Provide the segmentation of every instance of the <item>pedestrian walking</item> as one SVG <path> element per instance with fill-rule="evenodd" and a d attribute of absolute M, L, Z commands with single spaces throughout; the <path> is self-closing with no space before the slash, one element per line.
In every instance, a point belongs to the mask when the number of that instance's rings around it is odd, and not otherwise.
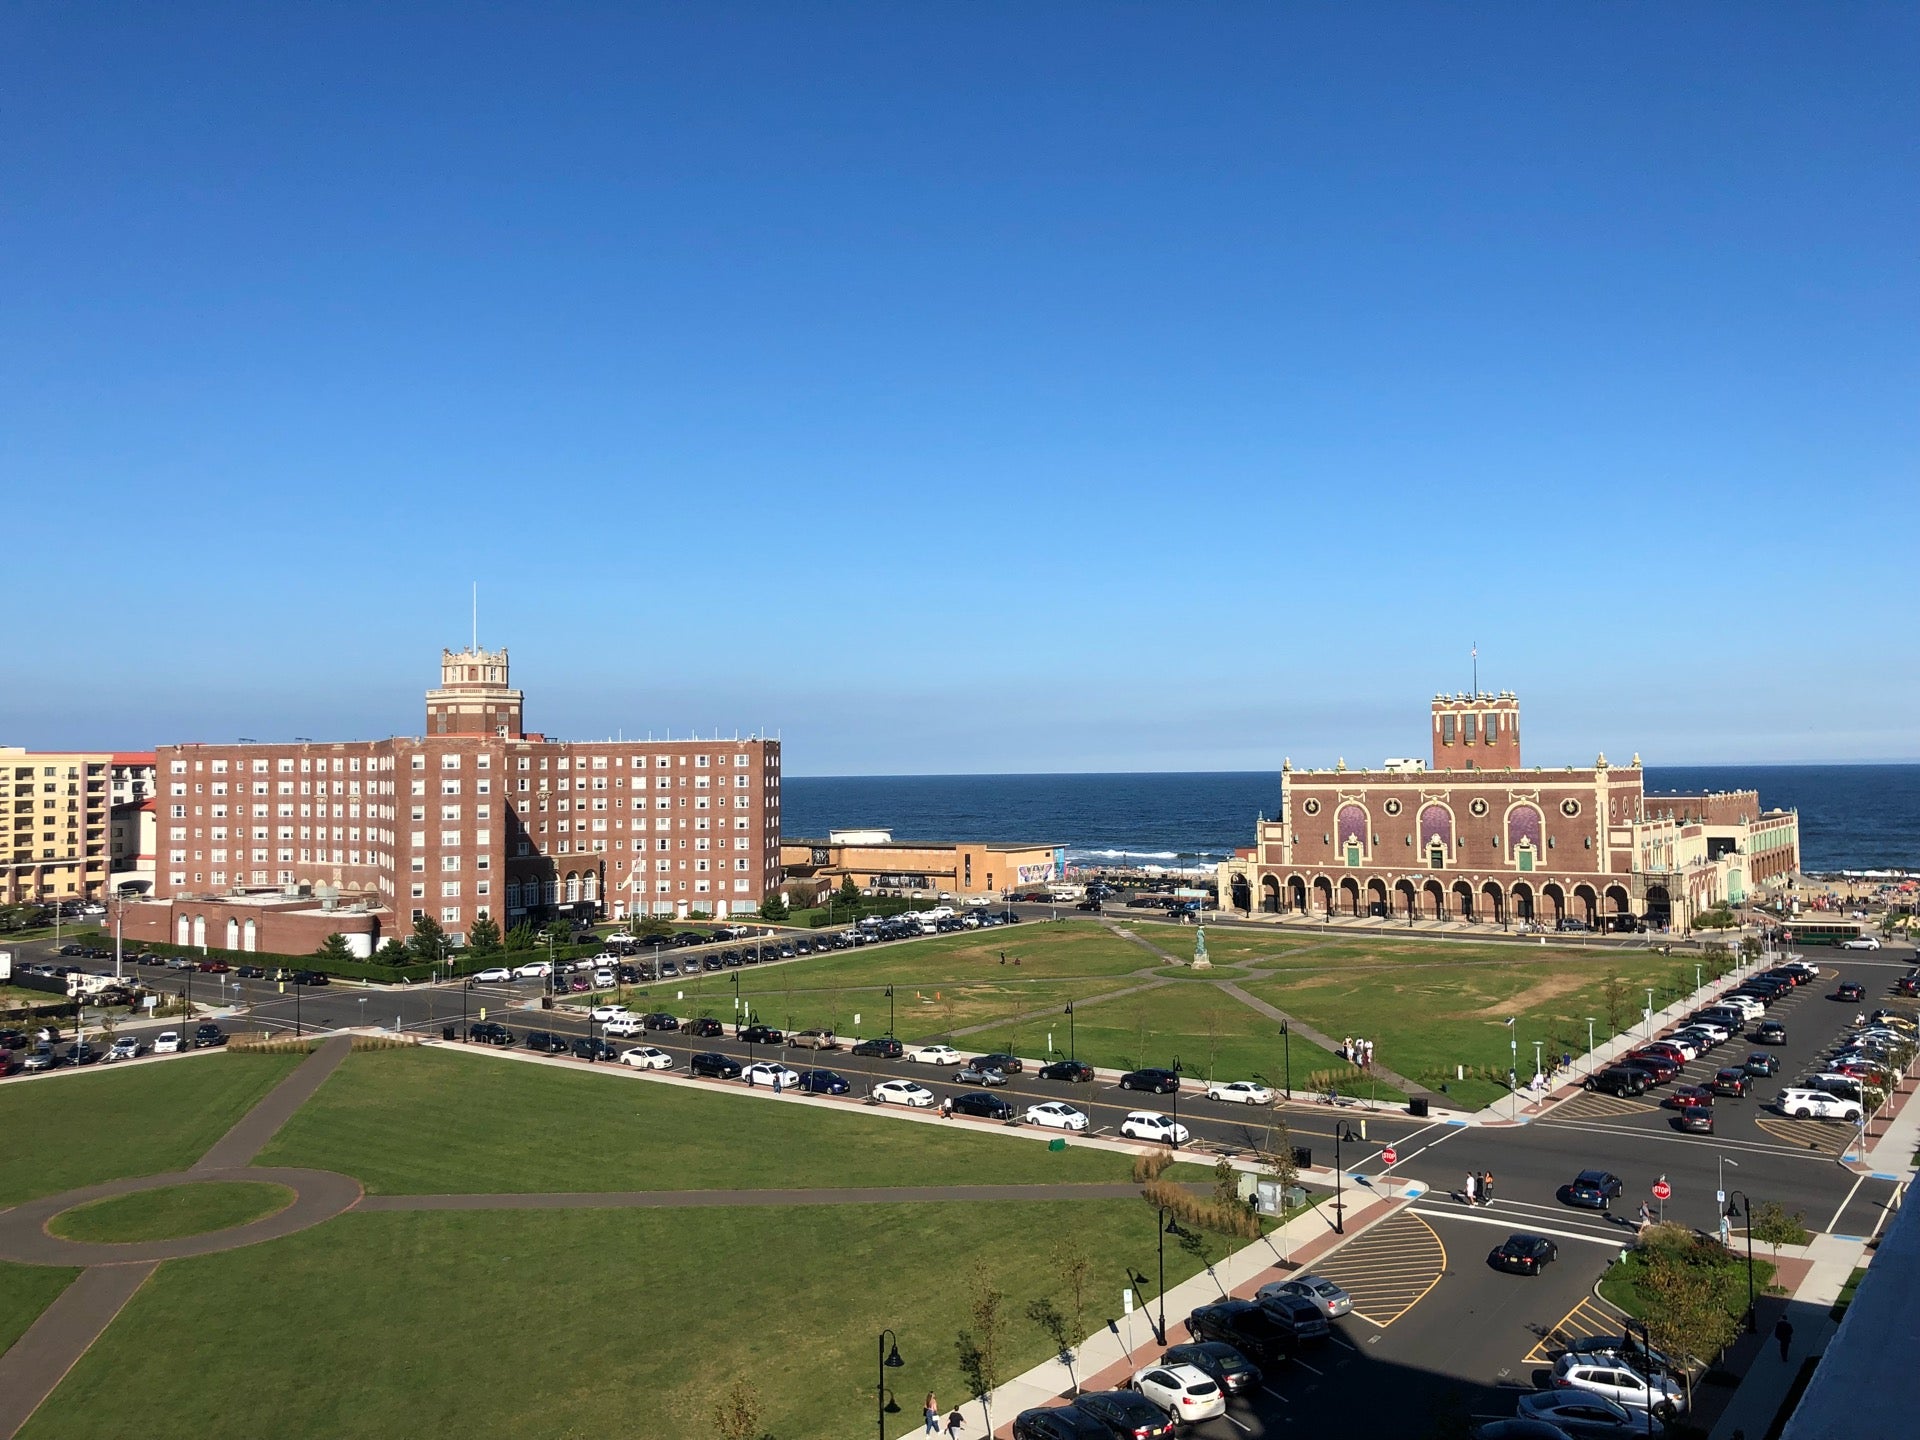
<path fill-rule="evenodd" d="M 1471 1206 L 1478 1203 L 1478 1177 L 1476 1173 L 1471 1171 L 1467 1174 L 1464 1191 L 1465 1202 Z"/>
<path fill-rule="evenodd" d="M 948 1414 L 946 1425 L 946 1433 L 950 1440 L 958 1436 L 965 1422 L 960 1411 L 957 1407 Z"/>
<path fill-rule="evenodd" d="M 1653 1223 L 1653 1217 L 1651 1209 L 1647 1202 L 1643 1201 L 1639 1206 L 1638 1215 L 1638 1226 L 1643 1228 Z"/>
<path fill-rule="evenodd" d="M 923 1405 L 924 1435 L 938 1435 L 941 1422 L 941 1413 L 935 1393 L 929 1392 Z"/>
<path fill-rule="evenodd" d="M 1793 1335 L 1793 1325 L 1783 1316 L 1777 1323 L 1774 1329 L 1774 1335 L 1779 1347 L 1780 1357 L 1783 1363 L 1788 1360 L 1790 1346 Z"/>
<path fill-rule="evenodd" d="M 776 1096 L 780 1095 L 782 1091 L 782 1077 L 777 1064 L 773 1076 L 773 1089 Z"/>
<path fill-rule="evenodd" d="M 1340 1059 L 1346 1061 L 1350 1059 L 1353 1043 L 1351 1037 L 1343 1037 L 1337 1052 Z"/>
<path fill-rule="evenodd" d="M 1368 1040 L 1365 1047 L 1366 1061 L 1367 1068 L 1371 1069 L 1374 1058 L 1375 1042 Z"/>
<path fill-rule="evenodd" d="M 1481 1203 L 1489 1206 L 1492 1202 L 1494 1177 L 1491 1171 L 1480 1174 L 1480 1187 Z"/>

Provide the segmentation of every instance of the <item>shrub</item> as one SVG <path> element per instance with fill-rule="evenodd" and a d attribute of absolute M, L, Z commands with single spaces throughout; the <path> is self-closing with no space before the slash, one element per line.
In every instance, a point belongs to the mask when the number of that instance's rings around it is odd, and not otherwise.
<path fill-rule="evenodd" d="M 1163 1150 L 1137 1155 L 1132 1166 L 1132 1178 L 1135 1183 L 1143 1183 L 1157 1179 L 1173 1162 L 1173 1156 L 1168 1152 Z"/>
<path fill-rule="evenodd" d="M 1160 1179 L 1147 1181 L 1142 1196 L 1152 1205 L 1168 1209 L 1177 1221 L 1218 1234 L 1241 1238 L 1257 1238 L 1262 1231 L 1258 1215 L 1242 1203 L 1223 1204 L 1216 1200 L 1199 1198 L 1183 1186 Z"/>

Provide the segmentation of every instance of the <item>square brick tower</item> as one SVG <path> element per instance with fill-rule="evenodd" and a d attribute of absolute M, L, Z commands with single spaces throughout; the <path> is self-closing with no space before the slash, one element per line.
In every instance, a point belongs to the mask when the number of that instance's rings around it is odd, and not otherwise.
<path fill-rule="evenodd" d="M 1432 768 L 1436 771 L 1521 769 L 1518 700 L 1512 692 L 1439 695 L 1432 701 Z"/>
<path fill-rule="evenodd" d="M 475 646 L 460 652 L 443 649 L 441 686 L 426 693 L 427 735 L 472 735 L 517 739 L 523 735 L 523 692 L 509 688 L 509 662 L 506 648 L 490 653 Z"/>

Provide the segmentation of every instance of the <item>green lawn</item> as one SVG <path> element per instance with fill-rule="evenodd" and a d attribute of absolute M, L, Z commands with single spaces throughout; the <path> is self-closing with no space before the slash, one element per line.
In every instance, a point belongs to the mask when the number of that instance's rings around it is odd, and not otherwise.
<path fill-rule="evenodd" d="M 77 1269 L 0 1263 L 0 1355 L 5 1352 L 81 1272 Z"/>
<path fill-rule="evenodd" d="M 887 1119 L 850 1105 L 844 1113 L 716 1090 L 710 1094 L 654 1083 L 632 1075 L 608 1076 L 425 1048 L 352 1054 L 259 1158 L 262 1165 L 308 1166 L 344 1171 L 377 1193 L 540 1192 L 1123 1181 L 1130 1175 L 1130 1156 L 1072 1146 L 1057 1153 L 1034 1141 Z"/>
<path fill-rule="evenodd" d="M 0 1088 L 0 1206 L 122 1177 L 166 1172 L 188 1167 L 294 1067 L 305 1055 L 220 1053 L 160 1062 L 134 1062 L 55 1076 Z"/>
<path fill-rule="evenodd" d="M 1405 1076 L 1435 1086 L 1446 1083 L 1451 1097 L 1468 1106 L 1485 1105 L 1505 1094 L 1505 1087 L 1475 1070 L 1505 1073 L 1511 1054 L 1506 1018 L 1514 1015 L 1522 1081 L 1532 1074 L 1536 1039 L 1547 1056 L 1587 1051 L 1587 1016 L 1596 1017 L 1595 1041 L 1610 1039 L 1616 1019 L 1623 1027 L 1637 1023 L 1650 984 L 1661 1006 L 1675 998 L 1682 962 L 1644 953 L 1587 952 L 1547 959 L 1525 958 L 1504 951 L 1487 960 L 1465 948 L 1454 962 L 1356 969 L 1369 960 L 1385 958 L 1390 947 L 1381 946 L 1338 970 L 1301 971 L 1246 984 L 1247 990 L 1332 1036 L 1363 1036 L 1376 1041 L 1378 1061 Z M 1453 1079 L 1456 1064 L 1469 1067 L 1466 1081 Z M 1693 966 L 1684 964 L 1686 989 L 1692 988 Z"/>
<path fill-rule="evenodd" d="M 951 1404 L 962 1396 L 954 1338 L 967 1322 L 967 1278 L 978 1263 L 1007 1294 L 1003 1373 L 1014 1376 L 1052 1351 L 1023 1313 L 1032 1298 L 1062 1298 L 1050 1255 L 1065 1234 L 1099 1259 L 1086 1328 L 1107 1318 L 1120 1264 L 1153 1271 L 1156 1216 L 1138 1201 L 825 1206 L 778 1209 L 351 1214 L 280 1242 L 162 1266 L 21 1432 L 22 1440 L 140 1433 L 158 1440 L 206 1440 L 391 1435 L 497 1440 L 542 1436 L 705 1440 L 718 1432 L 705 1408 L 734 1376 L 749 1377 L 763 1398 L 765 1433 L 780 1440 L 873 1433 L 875 1336 L 894 1329 L 904 1367 L 888 1373 L 906 1430 L 927 1390 Z M 1198 1268 L 1182 1249 L 1168 1247 L 1169 1285 Z M 165 1336 L 193 1336 L 190 1349 L 155 1342 Z M 974 1406 L 966 1434 L 984 1433 Z"/>
<path fill-rule="evenodd" d="M 1317 944 L 1320 937 L 1277 930 L 1262 931 L 1209 925 L 1206 934 L 1209 956 L 1216 964 L 1235 964 L 1281 958 L 1294 949 Z M 1194 927 L 1190 925 L 1148 921 L 1138 922 L 1123 917 L 1122 912 L 1112 912 L 1115 921 L 1153 944 L 1184 961 L 1191 959 L 1194 951 Z"/>
<path fill-rule="evenodd" d="M 290 1188 L 276 1184 L 245 1182 L 198 1182 L 157 1188 L 100 1200 L 57 1214 L 46 1228 L 60 1238 L 83 1243 L 118 1244 L 165 1240 L 236 1227 L 284 1210 L 296 1197 Z"/>

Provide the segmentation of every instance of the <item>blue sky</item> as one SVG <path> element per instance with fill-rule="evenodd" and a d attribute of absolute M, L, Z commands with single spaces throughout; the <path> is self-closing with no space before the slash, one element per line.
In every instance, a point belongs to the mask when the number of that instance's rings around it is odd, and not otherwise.
<path fill-rule="evenodd" d="M 1227 769 L 1405 753 L 1419 745 L 1429 695 L 1466 686 L 1476 639 L 1484 684 L 1521 691 L 1535 761 L 1641 751 L 1651 763 L 1917 757 L 1914 573 L 1920 12 L 1909 6 L 966 4 L 159 7 L 14 5 L 1 17 L 0 498 L 14 557 L 0 742 L 85 745 L 414 731 L 440 646 L 465 640 L 470 581 L 482 583 L 482 639 L 511 646 L 533 726 L 557 734 L 777 730 L 794 773 Z"/>

